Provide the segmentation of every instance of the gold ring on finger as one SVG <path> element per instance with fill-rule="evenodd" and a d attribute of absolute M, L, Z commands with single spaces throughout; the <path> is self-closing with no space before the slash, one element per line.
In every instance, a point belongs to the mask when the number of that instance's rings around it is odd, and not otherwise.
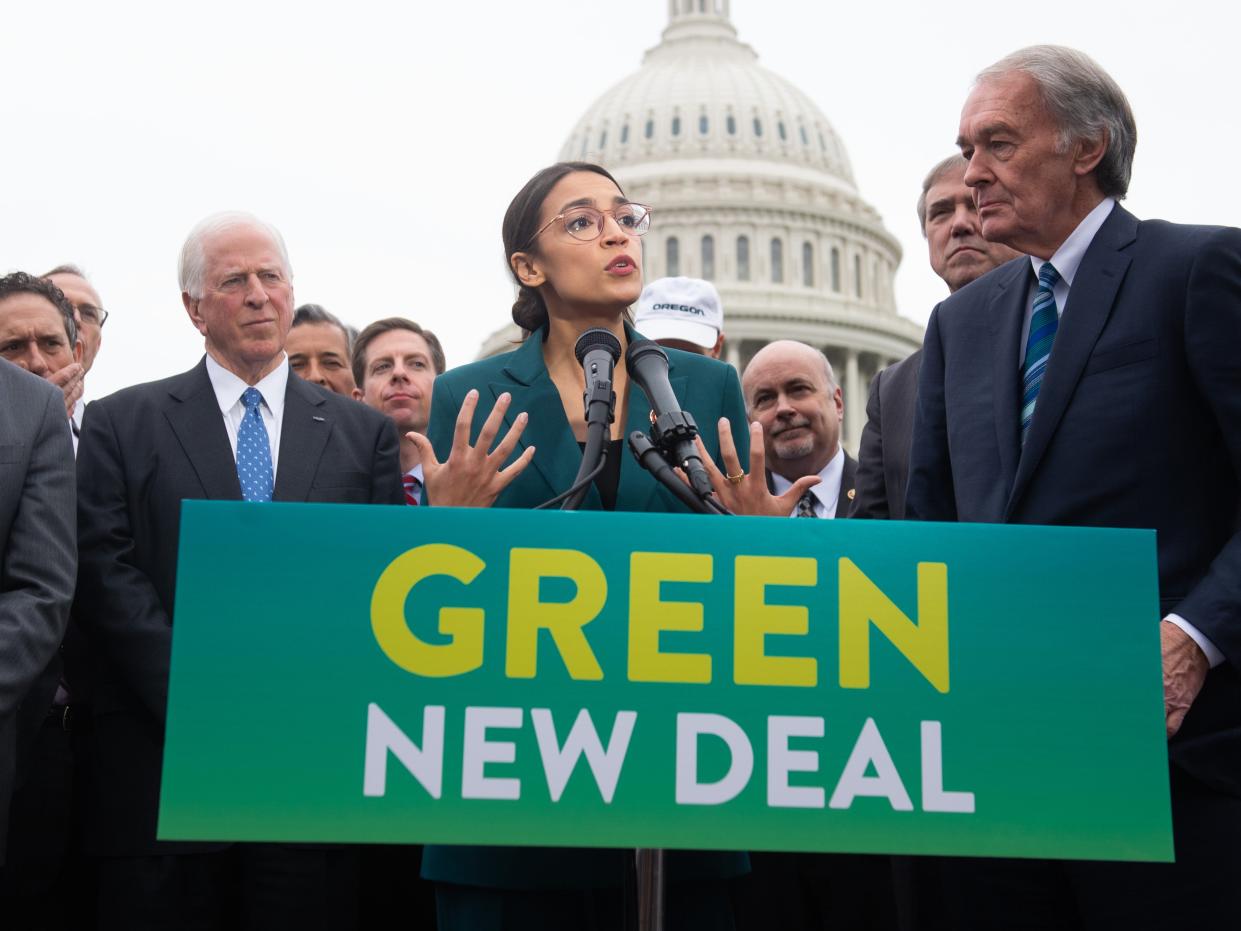
<path fill-rule="evenodd" d="M 736 485 L 741 483 L 745 476 L 744 472 L 733 475 L 726 475 L 725 478 L 731 484 Z"/>

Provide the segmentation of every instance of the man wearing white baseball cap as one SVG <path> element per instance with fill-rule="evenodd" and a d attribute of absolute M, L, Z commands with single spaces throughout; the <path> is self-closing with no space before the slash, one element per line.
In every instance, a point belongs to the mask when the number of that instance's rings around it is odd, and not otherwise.
<path fill-rule="evenodd" d="M 644 336 L 662 345 L 719 359 L 724 340 L 722 304 L 718 292 L 709 281 L 685 277 L 666 277 L 647 284 L 640 295 L 634 327 Z"/>

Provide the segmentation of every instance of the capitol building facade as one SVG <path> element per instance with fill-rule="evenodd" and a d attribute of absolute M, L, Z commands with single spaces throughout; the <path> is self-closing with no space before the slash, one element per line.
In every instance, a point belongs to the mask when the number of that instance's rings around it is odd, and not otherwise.
<path fill-rule="evenodd" d="M 642 243 L 645 281 L 678 274 L 712 280 L 722 296 L 725 316 L 725 359 L 741 370 L 758 349 L 775 339 L 796 339 L 821 348 L 831 360 L 845 396 L 844 445 L 855 453 L 864 423 L 867 384 L 874 373 L 921 346 L 922 327 L 896 313 L 893 284 L 902 249 L 858 192 L 844 145 L 818 107 L 796 87 L 758 64 L 756 52 L 739 40 L 729 16 L 729 0 L 668 0 L 669 22 L 659 45 L 647 51 L 640 69 L 604 93 L 577 122 L 559 154 L 561 160 L 595 161 L 611 170 L 630 198 L 654 208 L 654 224 Z M 486 340 L 480 355 L 509 350 L 518 331 L 510 325 Z"/>

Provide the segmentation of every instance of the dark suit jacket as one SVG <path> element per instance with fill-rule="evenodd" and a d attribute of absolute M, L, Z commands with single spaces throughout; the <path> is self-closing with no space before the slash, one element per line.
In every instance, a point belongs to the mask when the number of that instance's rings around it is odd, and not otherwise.
<path fill-rule="evenodd" d="M 1241 795 L 1241 541 L 1236 522 L 1241 448 L 1241 230 L 1138 220 L 1117 205 L 1090 244 L 1071 287 L 1024 449 L 1019 441 L 1019 343 L 1032 274 L 1029 259 L 1016 259 L 950 296 L 931 315 L 924 344 L 907 503 L 908 514 L 920 519 L 1146 528 L 1156 529 L 1161 613 L 1177 612 L 1218 646 L 1228 661 L 1213 671 L 1169 750 L 1175 763 L 1215 787 Z"/>
<path fill-rule="evenodd" d="M 50 383 L 0 359 L 0 864 L 7 835 L 9 804 L 15 778 L 18 710 L 35 681 L 54 655 L 66 625 L 73 596 L 77 559 L 73 449 L 62 393 Z M 41 701 L 35 701 L 36 714 L 46 709 Z"/>
<path fill-rule="evenodd" d="M 837 519 L 851 517 L 855 498 L 858 464 L 846 451 L 844 458 L 836 508 L 833 517 Z M 775 493 L 775 488 L 770 469 L 766 475 L 769 492 Z"/>
<path fill-rule="evenodd" d="M 855 502 L 851 517 L 902 520 L 905 516 L 905 502 L 921 349 L 904 359 L 877 373 L 872 382 L 866 408 L 868 418 L 860 440 Z"/>
<path fill-rule="evenodd" d="M 88 405 L 79 444 L 79 537 L 82 550 L 75 615 L 87 629 L 96 658 L 94 791 L 86 840 L 90 852 L 102 855 L 145 855 L 191 849 L 188 845 L 158 844 L 155 840 L 171 642 L 181 504 L 184 499 L 241 500 L 240 488 L 227 433 L 203 360 L 188 373 L 129 388 Z M 403 504 L 396 431 L 390 420 L 364 405 L 338 396 L 289 374 L 273 500 Z"/>
<path fill-rule="evenodd" d="M 451 450 L 454 423 L 465 393 L 473 387 L 481 393 L 470 435 L 475 439 L 499 395 L 507 390 L 513 398 L 501 436 L 520 411 L 529 413 L 529 421 L 513 459 L 529 444 L 537 447 L 533 463 L 496 499 L 495 507 L 530 508 L 564 491 L 574 480 L 582 455 L 566 418 L 558 390 L 548 374 L 542 357 L 543 331 L 532 334 L 516 351 L 472 363 L 441 375 L 435 381 L 428 435 L 441 462 Z M 584 888 L 621 884 L 630 852 L 617 850 L 427 846 L 422 874 L 428 879 L 459 884 L 514 889 Z M 748 429 L 738 377 L 732 366 L 698 355 L 668 348 L 670 383 L 684 409 L 694 415 L 709 453 L 719 461 L 716 421 L 727 415 L 742 463 L 748 458 Z M 626 511 L 684 512 L 687 508 L 644 470 L 626 449 L 622 460 L 615 510 Z M 672 880 L 731 875 L 746 870 L 744 855 L 673 853 L 669 868 Z M 630 384 L 625 433 L 649 429 L 651 407 L 641 389 Z M 582 509 L 601 509 L 600 497 L 593 483 Z M 627 328 L 630 341 L 637 335 Z"/>

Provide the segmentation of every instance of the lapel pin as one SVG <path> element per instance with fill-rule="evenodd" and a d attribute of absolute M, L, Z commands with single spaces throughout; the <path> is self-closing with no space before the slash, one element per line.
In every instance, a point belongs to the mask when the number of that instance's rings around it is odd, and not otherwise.
<path fill-rule="evenodd" d="M 855 499 L 855 489 L 851 488 L 847 492 L 847 499 L 851 501 Z"/>
<path fill-rule="evenodd" d="M 316 415 L 312 415 L 312 419 L 318 422 L 325 422 L 325 418 L 321 416 Z"/>

